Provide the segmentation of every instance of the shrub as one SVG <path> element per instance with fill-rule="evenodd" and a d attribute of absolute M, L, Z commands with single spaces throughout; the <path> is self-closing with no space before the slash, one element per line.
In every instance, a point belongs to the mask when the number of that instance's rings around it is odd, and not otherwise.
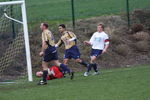
<path fill-rule="evenodd" d="M 133 35 L 133 38 L 138 41 L 145 40 L 149 40 L 150 39 L 150 35 L 146 32 L 140 31 L 142 32 L 137 32 L 137 33 Z"/>
<path fill-rule="evenodd" d="M 115 45 L 117 45 L 121 43 L 120 37 L 117 35 L 111 35 L 110 38 L 111 43 Z"/>
<path fill-rule="evenodd" d="M 150 50 L 150 47 L 148 41 L 143 40 L 145 41 L 140 41 L 136 43 L 135 42 L 135 46 L 134 44 L 136 50 L 142 52 L 146 52 Z"/>
<path fill-rule="evenodd" d="M 128 54 L 130 49 L 128 45 L 124 44 L 121 44 L 117 46 L 115 50 L 117 54 L 118 53 L 119 55 L 126 56 Z"/>
<path fill-rule="evenodd" d="M 138 32 L 143 31 L 143 27 L 144 28 L 142 24 L 134 24 L 131 28 L 132 32 L 134 33 Z"/>

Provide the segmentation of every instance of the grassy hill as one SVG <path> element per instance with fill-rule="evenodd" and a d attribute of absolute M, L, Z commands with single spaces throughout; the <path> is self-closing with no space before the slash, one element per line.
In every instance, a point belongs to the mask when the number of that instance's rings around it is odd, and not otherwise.
<path fill-rule="evenodd" d="M 28 17 L 29 23 L 30 21 L 45 20 L 49 20 L 54 21 L 54 20 L 58 21 L 63 20 L 71 20 L 71 0 L 43 0 L 45 1 L 37 0 L 26 0 Z M 115 14 L 121 14 L 126 13 L 126 0 L 91 0 L 74 0 L 75 9 L 75 13 L 76 19 L 87 18 L 97 16 Z M 149 8 L 150 3 L 149 0 L 130 0 L 130 10 L 138 9 L 143 8 Z"/>
<path fill-rule="evenodd" d="M 33 22 L 48 21 L 67 21 L 72 19 L 71 16 L 72 16 L 71 11 L 71 0 L 43 0 L 45 1 L 37 0 L 26 0 L 26 6 L 27 10 L 28 20 L 29 23 Z M 98 16 L 116 14 L 125 14 L 126 12 L 126 0 L 91 0 L 74 0 L 75 12 L 76 19 L 86 18 Z M 129 1 L 130 11 L 131 11 L 135 9 L 145 9 L 149 8 L 150 3 L 149 0 L 131 0 Z M 0 2 L 5 1 L 13 1 L 11 0 L 0 0 Z M 12 0 L 14 1 L 16 0 Z"/>
<path fill-rule="evenodd" d="M 37 81 L 37 79 L 30 83 L 25 82 L 21 82 L 19 81 L 13 84 L 0 84 L 0 100 L 149 100 L 150 98 L 150 77 L 149 79 L 150 73 L 150 68 L 149 64 L 144 66 L 133 67 L 127 68 L 123 68 L 107 70 L 103 70 L 101 71 L 101 75 L 95 76 L 84 77 L 83 78 L 82 73 L 76 73 L 75 75 L 75 79 L 71 81 L 71 80 L 67 78 L 65 79 L 53 80 L 49 81 L 47 85 L 45 86 L 38 86 L 36 85 Z"/>

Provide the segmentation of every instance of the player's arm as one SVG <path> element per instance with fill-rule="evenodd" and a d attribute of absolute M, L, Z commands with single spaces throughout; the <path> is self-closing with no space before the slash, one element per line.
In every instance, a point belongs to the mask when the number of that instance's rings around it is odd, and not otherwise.
<path fill-rule="evenodd" d="M 55 46 L 56 48 L 61 46 L 63 44 L 63 40 L 62 42 L 61 38 Z"/>
<path fill-rule="evenodd" d="M 42 41 L 42 45 L 41 52 L 40 51 L 39 55 L 42 56 L 44 55 L 44 51 L 47 45 L 45 41 Z"/>
<path fill-rule="evenodd" d="M 95 36 L 94 34 L 93 34 L 90 40 L 91 41 L 84 41 L 84 44 L 89 45 L 93 45 L 94 40 Z"/>
<path fill-rule="evenodd" d="M 93 45 L 89 42 L 91 41 L 84 41 L 84 44 L 87 45 Z"/>
<path fill-rule="evenodd" d="M 109 46 L 109 44 L 106 44 L 103 51 L 102 52 L 102 53 L 106 53 Z"/>
<path fill-rule="evenodd" d="M 69 34 L 71 38 L 70 37 L 69 41 L 74 41 L 78 38 L 76 36 L 73 32 L 69 32 L 71 33 L 67 33 Z"/>
<path fill-rule="evenodd" d="M 46 41 L 48 41 L 48 36 L 46 34 L 42 34 L 42 44 L 41 53 L 40 51 L 39 55 L 42 56 L 44 55 L 44 51 L 47 47 L 47 45 Z"/>
<path fill-rule="evenodd" d="M 102 53 L 106 53 L 108 49 L 109 45 L 109 40 L 108 36 L 106 36 L 104 42 L 104 48 Z"/>
<path fill-rule="evenodd" d="M 43 51 L 47 48 L 47 44 L 46 41 L 42 41 L 42 47 L 41 52 L 45 52 Z"/>

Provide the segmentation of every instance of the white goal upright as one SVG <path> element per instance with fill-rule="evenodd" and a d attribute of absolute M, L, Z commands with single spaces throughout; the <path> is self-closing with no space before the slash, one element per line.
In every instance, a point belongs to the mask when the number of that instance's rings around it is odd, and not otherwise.
<path fill-rule="evenodd" d="M 1 13 L 1 19 L 0 21 L 2 21 L 0 24 L 0 28 L 3 28 L 1 29 L 0 29 L 0 33 L 5 33 L 1 30 L 5 28 L 7 25 L 8 28 L 8 24 L 6 22 L 4 25 L 4 19 L 7 20 L 11 21 L 12 22 L 17 23 L 23 26 L 19 30 L 19 31 L 22 30 L 23 36 L 24 37 L 22 40 L 21 35 L 18 34 L 14 40 L 13 40 L 11 44 L 9 44 L 8 49 L 8 51 L 6 47 L 6 52 L 4 52 L 4 53 L 0 59 L 0 70 L 3 70 L 9 66 L 11 66 L 11 63 L 16 61 L 12 60 L 15 59 L 16 56 L 14 56 L 18 54 L 20 49 L 22 45 L 21 43 L 20 45 L 20 41 L 23 40 L 25 46 L 21 48 L 25 48 L 26 62 L 28 76 L 28 80 L 31 81 L 33 81 L 32 74 L 32 68 L 31 61 L 30 50 L 29 39 L 28 30 L 27 21 L 26 12 L 25 1 L 23 0 L 19 1 L 14 1 L 4 2 L 0 2 L 0 7 L 6 7 L 5 9 L 3 9 L 4 11 L 5 12 Z M 14 5 L 20 6 L 21 10 L 20 8 L 22 18 L 20 19 L 13 18 L 13 16 L 11 16 L 8 14 L 7 13 L 7 9 L 6 5 L 7 6 L 11 5 L 9 6 L 16 6 Z M 19 53 L 23 53 L 22 51 Z M 16 47 L 13 47 L 14 46 Z"/>

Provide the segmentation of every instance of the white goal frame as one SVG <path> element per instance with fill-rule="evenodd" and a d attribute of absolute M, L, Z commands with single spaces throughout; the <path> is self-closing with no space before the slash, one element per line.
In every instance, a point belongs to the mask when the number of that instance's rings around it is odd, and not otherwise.
<path fill-rule="evenodd" d="M 22 1 L 14 1 L 4 2 L 0 2 L 0 6 L 9 5 L 21 5 L 22 14 L 22 18 L 23 22 L 21 24 L 23 25 L 24 37 L 25 43 L 26 57 L 27 64 L 28 76 L 28 81 L 33 81 L 32 72 L 31 57 L 30 52 L 29 37 L 28 33 L 27 18 L 26 11 L 25 0 L 20 0 Z M 8 14 L 4 13 L 5 17 L 9 19 L 9 20 L 13 20 L 14 21 L 19 22 L 19 21 L 8 16 L 6 15 Z"/>

